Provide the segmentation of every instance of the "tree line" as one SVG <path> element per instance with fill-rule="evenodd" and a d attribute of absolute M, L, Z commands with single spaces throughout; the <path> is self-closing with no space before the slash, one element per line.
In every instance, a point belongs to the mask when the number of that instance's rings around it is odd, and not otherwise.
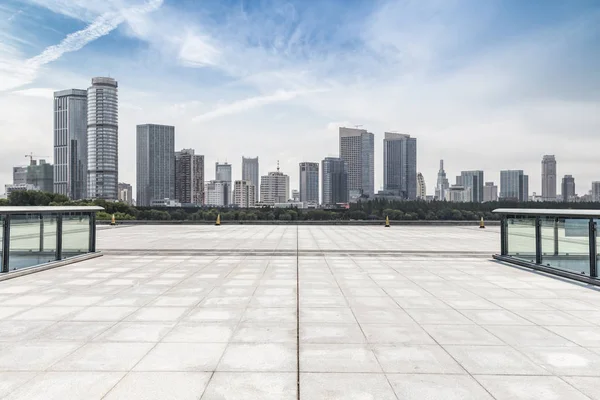
<path fill-rule="evenodd" d="M 338 220 L 382 220 L 388 217 L 393 220 L 478 220 L 482 217 L 487 220 L 494 220 L 500 217 L 492 212 L 495 208 L 543 208 L 600 209 L 600 203 L 595 202 L 577 203 L 547 202 L 520 202 L 457 203 L 442 201 L 401 201 L 382 199 L 369 200 L 351 204 L 349 209 L 301 209 L 295 208 L 287 209 L 267 207 L 246 209 L 232 208 L 207 208 L 195 207 L 173 208 L 164 207 L 160 208 L 136 207 L 120 202 L 111 202 L 99 199 L 93 200 L 70 201 L 65 195 L 35 191 L 15 191 L 6 199 L 0 199 L 0 206 L 89 206 L 93 205 L 102 207 L 106 210 L 96 214 L 98 220 L 110 220 L 114 213 L 117 220 L 151 220 L 164 221 L 168 220 L 215 221 L 218 215 L 224 220 L 252 221 L 257 220 L 280 220 L 284 221 L 307 220 L 317 221 Z"/>

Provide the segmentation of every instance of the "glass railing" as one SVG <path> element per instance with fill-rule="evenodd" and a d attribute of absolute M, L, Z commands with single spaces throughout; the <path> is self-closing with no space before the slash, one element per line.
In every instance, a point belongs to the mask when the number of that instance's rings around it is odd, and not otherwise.
<path fill-rule="evenodd" d="M 96 252 L 95 243 L 95 213 L 103 209 L 100 207 L 0 207 L 0 272 L 5 273 L 20 269 L 57 261 L 84 254 Z"/>
<path fill-rule="evenodd" d="M 501 231 L 501 254 L 495 256 L 495 258 L 543 270 L 547 272 L 563 272 L 572 277 L 579 276 L 585 280 L 598 278 L 597 266 L 600 249 L 597 239 L 597 227 L 600 216 L 600 210 L 497 209 L 493 212 L 502 214 Z"/>

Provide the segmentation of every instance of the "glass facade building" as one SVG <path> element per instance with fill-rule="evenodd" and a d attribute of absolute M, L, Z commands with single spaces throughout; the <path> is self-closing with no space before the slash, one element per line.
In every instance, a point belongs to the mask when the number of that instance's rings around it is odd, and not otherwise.
<path fill-rule="evenodd" d="M 327 157 L 322 162 L 322 204 L 328 206 L 335 205 L 341 203 L 348 203 L 349 199 L 348 180 L 348 171 L 347 164 L 343 159 L 339 158 Z"/>
<path fill-rule="evenodd" d="M 299 165 L 299 193 L 300 201 L 306 203 L 315 204 L 319 204 L 319 164 L 312 162 L 301 162 Z"/>
<path fill-rule="evenodd" d="M 339 127 L 339 150 L 340 158 L 344 160 L 347 164 L 348 172 L 348 191 L 358 191 L 365 195 L 372 196 L 374 193 L 374 134 L 366 131 L 367 130 Z"/>
<path fill-rule="evenodd" d="M 411 138 L 410 135 L 389 132 L 385 132 L 385 137 L 383 141 L 383 160 L 384 182 L 384 191 L 389 191 L 405 199 L 414 200 L 417 198 L 417 155 L 416 138 Z"/>
<path fill-rule="evenodd" d="M 528 184 L 528 176 L 521 170 L 505 170 L 500 172 L 500 198 L 503 200 L 508 200 L 524 202 L 528 201 L 528 195 L 529 191 Z"/>
<path fill-rule="evenodd" d="M 461 171 L 460 183 L 469 193 L 469 198 L 464 201 L 480 203 L 484 201 L 484 172 L 479 170 L 480 171 Z"/>
<path fill-rule="evenodd" d="M 255 202 L 258 202 L 259 196 L 259 188 L 260 184 L 259 179 L 259 158 L 257 157 L 254 158 L 242 157 L 242 180 L 246 181 L 250 181 L 255 188 L 254 197 L 255 195 Z"/>
<path fill-rule="evenodd" d="M 174 127 L 165 125 L 146 124 L 137 126 L 136 138 L 137 142 L 137 156 L 136 160 L 137 168 L 136 172 L 137 192 L 136 205 L 149 207 L 153 200 L 175 199 L 175 176 Z"/>

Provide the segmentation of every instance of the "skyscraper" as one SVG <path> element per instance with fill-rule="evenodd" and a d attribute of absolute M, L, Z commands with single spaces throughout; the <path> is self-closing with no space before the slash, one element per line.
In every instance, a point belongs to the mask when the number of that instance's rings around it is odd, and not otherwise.
<path fill-rule="evenodd" d="M 204 205 L 204 155 L 195 155 L 194 149 L 184 149 L 175 153 L 175 197 L 181 204 L 187 204 Z"/>
<path fill-rule="evenodd" d="M 427 198 L 426 191 L 426 184 L 423 175 L 419 172 L 417 175 L 417 198 L 420 199 L 425 199 Z"/>
<path fill-rule="evenodd" d="M 224 202 L 224 206 L 225 205 L 233 204 L 232 197 L 232 189 L 233 191 L 232 182 L 232 166 L 226 162 L 222 163 L 216 162 L 215 165 L 215 180 L 218 181 L 224 182 L 227 186 Z"/>
<path fill-rule="evenodd" d="M 240 180 L 236 180 L 234 183 L 234 199 L 233 203 L 238 207 L 243 208 L 255 207 L 255 198 L 254 194 L 255 190 L 255 186 L 250 181 Z"/>
<path fill-rule="evenodd" d="M 252 158 L 242 157 L 242 180 L 249 181 L 254 185 L 255 189 L 255 201 L 258 202 L 259 196 L 259 157 Z"/>
<path fill-rule="evenodd" d="M 348 195 L 348 171 L 347 164 L 343 159 L 339 158 L 327 157 L 322 162 L 322 204 L 331 206 L 340 203 L 347 203 L 349 198 Z"/>
<path fill-rule="evenodd" d="M 483 201 L 486 202 L 493 202 L 498 200 L 498 186 L 493 183 L 495 182 L 485 182 L 485 184 L 483 190 Z"/>
<path fill-rule="evenodd" d="M 592 189 L 591 191 L 592 201 L 596 202 L 600 202 L 600 181 L 596 181 L 592 182 Z"/>
<path fill-rule="evenodd" d="M 505 170 L 500 172 L 500 196 L 501 200 L 525 202 L 529 200 L 528 192 L 528 175 L 525 175 L 522 170 Z"/>
<path fill-rule="evenodd" d="M 544 155 L 542 161 L 542 199 L 545 201 L 556 201 L 557 176 L 556 173 L 556 160 L 554 155 Z"/>
<path fill-rule="evenodd" d="M 417 176 L 416 159 L 417 155 L 416 142 L 416 138 L 411 138 L 410 135 L 397 133 L 385 132 L 385 136 L 383 142 L 383 160 L 384 182 L 384 190 L 393 192 L 397 195 L 409 200 L 415 200 L 417 197 Z"/>
<path fill-rule="evenodd" d="M 276 172 L 269 172 L 268 175 L 261 177 L 261 186 L 260 193 L 261 203 L 272 205 L 276 203 L 285 203 L 289 198 L 289 176 L 280 172 L 278 165 Z"/>
<path fill-rule="evenodd" d="M 303 202 L 313 204 L 319 204 L 319 164 L 312 162 L 301 162 L 299 165 L 299 187 L 300 201 Z"/>
<path fill-rule="evenodd" d="M 126 183 L 118 183 L 118 200 L 129 205 L 133 205 L 133 198 L 132 187 L 130 184 Z"/>
<path fill-rule="evenodd" d="M 137 196 L 136 200 L 138 206 L 150 206 L 153 200 L 175 199 L 175 179 L 174 126 L 159 125 L 153 124 L 147 124 L 143 125 L 137 125 L 136 140 L 137 138 L 137 167 L 136 176 Z"/>
<path fill-rule="evenodd" d="M 563 198 L 563 202 L 570 202 L 575 201 L 575 181 L 573 175 L 565 175 L 562 180 L 562 188 L 561 193 Z"/>
<path fill-rule="evenodd" d="M 339 150 L 340 158 L 347 162 L 348 174 L 348 191 L 360 191 L 365 195 L 372 196 L 374 193 L 374 135 L 363 129 L 359 129 L 339 127 Z"/>
<path fill-rule="evenodd" d="M 446 173 L 444 169 L 444 164 L 443 160 L 440 160 L 440 168 L 438 172 L 435 193 L 435 199 L 440 200 L 445 200 L 446 196 L 446 192 L 449 187 L 449 182 L 447 178 Z"/>
<path fill-rule="evenodd" d="M 226 182 L 222 181 L 213 180 L 206 183 L 204 191 L 205 197 L 204 204 L 211 206 L 215 206 L 220 207 L 230 205 L 225 201 L 231 194 L 230 188 Z"/>
<path fill-rule="evenodd" d="M 470 197 L 464 201 L 467 201 L 479 203 L 483 202 L 484 175 L 483 171 L 477 170 L 479 171 L 461 171 L 460 183 L 468 192 Z"/>
<path fill-rule="evenodd" d="M 28 170 L 26 166 L 15 166 L 17 167 L 13 167 L 13 185 L 23 185 L 27 183 L 27 172 Z"/>
<path fill-rule="evenodd" d="M 66 196 L 73 200 L 79 200 L 87 197 L 88 144 L 87 137 L 88 122 L 87 115 L 87 91 L 79 89 L 71 89 L 54 92 L 53 130 L 54 134 L 54 152 L 53 191 Z"/>
<path fill-rule="evenodd" d="M 92 86 L 88 88 L 87 93 L 88 108 L 87 113 L 87 136 L 88 154 L 87 185 L 88 197 L 93 199 L 97 198 L 117 201 L 118 194 L 118 85 L 115 79 L 104 77 L 97 77 L 92 79 Z"/>

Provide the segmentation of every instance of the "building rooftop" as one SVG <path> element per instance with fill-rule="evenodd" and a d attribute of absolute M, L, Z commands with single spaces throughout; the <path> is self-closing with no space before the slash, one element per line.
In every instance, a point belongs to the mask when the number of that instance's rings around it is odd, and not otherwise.
<path fill-rule="evenodd" d="M 597 399 L 600 363 L 600 293 L 588 286 L 490 260 L 499 248 L 499 228 L 394 226 L 389 229 L 372 226 L 158 226 L 99 226 L 97 247 L 105 256 L 0 282 L 0 399 L 279 399 L 524 399 L 538 398 Z"/>

